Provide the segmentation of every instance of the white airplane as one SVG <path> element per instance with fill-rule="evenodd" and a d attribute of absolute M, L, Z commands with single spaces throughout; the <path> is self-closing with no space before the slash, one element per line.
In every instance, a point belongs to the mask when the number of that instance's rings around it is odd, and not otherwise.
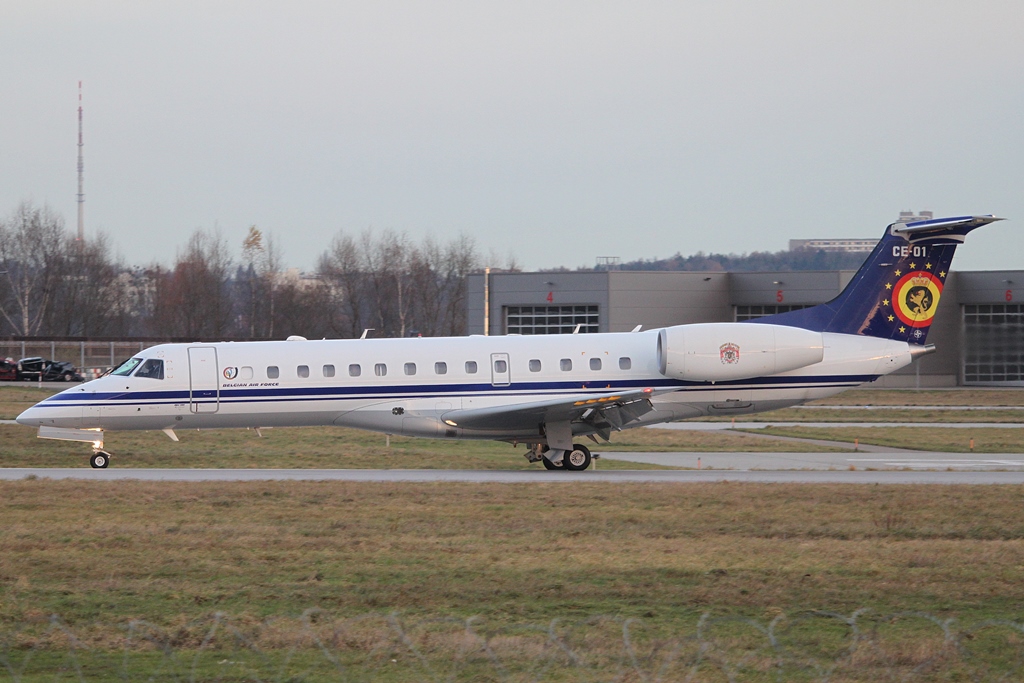
<path fill-rule="evenodd" d="M 164 344 L 144 350 L 108 375 L 45 399 L 18 416 L 18 423 L 39 427 L 39 437 L 92 442 L 91 466 L 104 469 L 111 457 L 103 448 L 105 430 L 161 430 L 176 442 L 175 429 L 253 428 L 295 426 L 345 426 L 396 434 L 447 439 L 487 439 L 530 445 L 527 458 L 550 469 L 584 470 L 591 464 L 591 452 L 578 438 L 609 440 L 613 431 L 709 415 L 736 415 L 776 409 L 826 397 L 900 369 L 935 348 L 924 344 L 955 249 L 969 231 L 1000 219 L 993 216 L 968 216 L 889 225 L 879 243 L 840 296 L 825 304 L 742 323 L 691 324 L 627 333 L 308 341 L 300 337 L 264 342 Z"/>

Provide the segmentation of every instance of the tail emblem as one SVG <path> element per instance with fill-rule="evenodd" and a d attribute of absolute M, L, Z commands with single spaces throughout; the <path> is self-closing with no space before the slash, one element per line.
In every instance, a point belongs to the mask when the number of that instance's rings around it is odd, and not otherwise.
<path fill-rule="evenodd" d="M 897 281 L 892 293 L 895 314 L 903 324 L 916 328 L 929 326 L 935 313 L 943 287 L 942 281 L 932 273 L 921 271 L 915 271 L 907 274 Z"/>

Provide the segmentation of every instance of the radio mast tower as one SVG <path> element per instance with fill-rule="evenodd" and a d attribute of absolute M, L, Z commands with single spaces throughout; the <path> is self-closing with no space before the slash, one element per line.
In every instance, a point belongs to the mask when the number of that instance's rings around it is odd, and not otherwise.
<path fill-rule="evenodd" d="M 79 89 L 78 98 L 79 102 L 78 113 L 78 159 L 77 163 L 78 181 L 78 189 L 77 198 L 78 208 L 77 239 L 80 246 L 84 245 L 84 171 L 83 148 L 83 119 L 82 96 L 82 82 L 79 80 Z"/>

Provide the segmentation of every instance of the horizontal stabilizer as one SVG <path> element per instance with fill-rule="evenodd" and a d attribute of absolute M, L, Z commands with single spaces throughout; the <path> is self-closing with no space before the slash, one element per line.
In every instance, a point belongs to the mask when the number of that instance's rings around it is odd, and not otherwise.
<path fill-rule="evenodd" d="M 966 235 L 972 230 L 1003 219 L 990 215 L 968 216 L 949 218 L 944 218 L 901 224 L 894 224 L 892 232 L 905 238 L 912 244 L 919 244 L 923 242 L 934 240 L 944 240 L 952 242 L 962 243 Z"/>

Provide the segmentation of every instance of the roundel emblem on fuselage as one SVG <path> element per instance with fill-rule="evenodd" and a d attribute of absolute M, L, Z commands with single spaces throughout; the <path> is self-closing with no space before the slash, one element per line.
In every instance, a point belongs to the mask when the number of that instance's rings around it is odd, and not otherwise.
<path fill-rule="evenodd" d="M 895 313 L 901 322 L 912 327 L 926 327 L 930 325 L 939 301 L 943 287 L 942 282 L 932 273 L 921 271 L 914 271 L 905 275 L 896 283 L 892 295 Z"/>
<path fill-rule="evenodd" d="M 223 370 L 223 375 L 226 379 L 231 380 L 237 377 L 238 373 L 238 367 L 228 367 Z"/>

